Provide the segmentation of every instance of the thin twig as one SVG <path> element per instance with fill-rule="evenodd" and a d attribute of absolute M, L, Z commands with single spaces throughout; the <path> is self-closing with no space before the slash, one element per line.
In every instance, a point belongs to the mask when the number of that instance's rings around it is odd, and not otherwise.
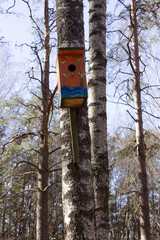
<path fill-rule="evenodd" d="M 34 135 L 32 136 L 36 136 L 39 135 L 35 132 L 25 132 L 27 133 L 23 133 L 19 135 L 15 136 L 10 140 L 3 144 L 2 151 L 0 154 L 0 155 L 3 154 L 6 146 L 7 145 L 14 142 L 15 141 L 19 139 L 24 137 L 25 136 Z"/>
<path fill-rule="evenodd" d="M 9 13 L 9 11 L 12 7 L 13 9 L 16 3 L 16 0 L 14 0 L 14 2 L 12 6 L 7 9 L 6 13 Z"/>

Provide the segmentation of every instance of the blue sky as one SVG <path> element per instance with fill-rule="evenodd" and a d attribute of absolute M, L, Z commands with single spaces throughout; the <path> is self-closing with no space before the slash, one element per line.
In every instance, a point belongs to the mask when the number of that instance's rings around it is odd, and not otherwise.
<path fill-rule="evenodd" d="M 23 49 L 23 52 L 19 49 L 14 46 L 17 44 L 21 44 L 25 42 L 30 42 L 32 37 L 30 32 L 31 28 L 31 24 L 30 20 L 28 16 L 29 15 L 28 10 L 25 4 L 21 0 L 17 0 L 17 3 L 15 9 L 14 7 L 14 12 L 16 12 L 19 14 L 0 14 L 0 35 L 4 36 L 6 41 L 8 41 L 10 46 L 11 51 L 15 58 L 14 61 L 20 62 L 24 60 L 22 59 L 29 56 L 29 50 L 26 48 Z M 11 1 L 5 3 L 0 5 L 6 9 L 11 5 L 9 4 Z M 12 10 L 13 9 L 9 10 L 12 11 Z"/>
<path fill-rule="evenodd" d="M 9 41 L 10 46 L 12 51 L 15 56 L 15 60 L 18 61 L 23 60 L 24 57 L 28 57 L 30 52 L 26 49 L 21 53 L 20 49 L 15 48 L 15 44 L 17 44 L 28 43 L 32 41 L 32 36 L 33 38 L 31 31 L 32 31 L 32 27 L 31 22 L 29 16 L 29 12 L 25 3 L 20 0 L 16 0 L 17 3 L 14 9 L 10 9 L 10 12 L 13 11 L 17 13 L 15 16 L 15 14 L 11 14 L 5 15 L 7 14 L 0 14 L 0 36 L 4 36 L 7 41 Z M 88 21 L 88 8 L 87 10 L 88 5 L 88 1 L 86 0 L 84 2 L 84 15 L 86 24 Z M 5 1 L 7 2 L 2 2 L 0 3 L 0 7 L 2 7 L 6 9 L 12 5 L 11 2 L 13 3 L 13 1 Z M 85 27 L 85 31 L 86 37 L 88 34 L 88 23 Z"/>
<path fill-rule="evenodd" d="M 0 14 L 0 35 L 5 37 L 5 40 L 9 41 L 10 48 L 13 62 L 17 62 L 19 64 L 16 66 L 24 68 L 23 67 L 23 65 L 30 56 L 30 49 L 26 47 L 20 48 L 15 47 L 16 43 L 18 45 L 24 43 L 29 43 L 31 42 L 33 37 L 32 32 L 32 28 L 31 21 L 30 21 L 28 9 L 25 3 L 20 0 L 16 0 L 17 3 L 13 11 L 18 13 L 17 15 L 13 14 L 7 14 L 9 15 L 4 14 Z M 109 126 L 109 129 L 114 126 L 115 130 L 120 123 L 122 119 L 122 117 L 124 118 L 121 113 L 122 109 L 120 106 L 108 103 L 108 113 L 110 121 L 112 126 Z M 85 27 L 85 31 L 86 39 L 88 36 L 88 25 L 89 27 L 88 20 L 88 1 L 84 0 L 84 13 Z M 3 7 L 7 9 L 8 7 L 12 5 L 13 1 L 9 0 L 4 2 L 6 3 L 1 2 L 0 7 Z M 108 11 L 111 11 L 113 4 L 115 1 L 109 1 L 111 2 L 108 6 Z M 21 81 L 17 81 L 17 86 L 21 84 L 23 80 L 20 80 Z M 23 73 L 21 78 L 25 79 L 26 76 L 23 75 L 25 73 Z M 117 115 L 118 113 L 119 117 L 117 119 Z M 54 56 L 55 58 L 56 60 L 56 56 Z"/>

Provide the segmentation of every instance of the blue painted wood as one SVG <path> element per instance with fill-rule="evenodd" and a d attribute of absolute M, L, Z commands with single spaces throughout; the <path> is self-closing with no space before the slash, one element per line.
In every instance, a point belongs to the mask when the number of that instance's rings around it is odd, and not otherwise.
<path fill-rule="evenodd" d="M 88 94 L 87 92 L 87 88 L 84 88 L 80 86 L 78 87 L 73 87 L 71 88 L 67 86 L 63 86 L 62 88 L 61 86 L 61 98 L 87 98 Z"/>

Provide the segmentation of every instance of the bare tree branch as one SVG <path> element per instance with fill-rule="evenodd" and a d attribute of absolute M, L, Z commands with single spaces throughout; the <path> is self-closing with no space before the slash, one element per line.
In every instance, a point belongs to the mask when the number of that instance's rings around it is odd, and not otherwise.
<path fill-rule="evenodd" d="M 129 111 L 128 109 L 127 112 L 136 123 L 136 120 Z"/>
<path fill-rule="evenodd" d="M 59 168 L 51 170 L 50 169 L 49 173 L 60 171 L 62 171 L 62 168 Z"/>
<path fill-rule="evenodd" d="M 62 161 L 58 161 L 60 162 L 55 163 L 48 168 L 48 170 L 49 170 L 55 166 L 62 163 Z"/>
<path fill-rule="evenodd" d="M 60 147 L 55 148 L 57 149 L 53 149 L 50 153 L 49 151 L 49 155 L 55 152 L 60 149 L 62 148 Z"/>
<path fill-rule="evenodd" d="M 37 136 L 39 135 L 35 132 L 25 132 L 27 133 L 23 133 L 19 135 L 15 136 L 10 140 L 3 144 L 2 150 L 0 154 L 0 155 L 3 154 L 6 146 L 7 145 L 14 142 L 15 141 L 19 139 L 24 137 L 25 136 L 30 136 L 28 135 Z"/>
<path fill-rule="evenodd" d="M 30 165 L 36 169 L 38 170 L 36 171 L 40 171 L 40 168 L 39 170 L 38 166 L 31 162 L 23 160 L 23 161 L 18 162 L 16 165 L 16 168 L 19 164 L 23 163 L 27 163 L 26 164 Z"/>
<path fill-rule="evenodd" d="M 44 36 L 44 35 L 43 31 L 42 31 L 33 17 L 31 8 L 29 4 L 30 3 L 25 0 L 22 0 L 23 2 L 27 4 L 30 14 L 30 17 L 33 22 L 37 28 L 40 33 Z"/>
<path fill-rule="evenodd" d="M 33 171 L 28 171 L 30 172 L 26 172 L 21 174 L 16 174 L 16 176 L 24 176 L 30 174 L 35 174 L 37 172 Z"/>
<path fill-rule="evenodd" d="M 38 188 L 39 191 L 43 192 L 47 191 L 50 187 L 58 183 L 60 183 L 60 181 L 55 181 L 57 182 L 53 182 L 46 187 L 42 190 Z"/>
<path fill-rule="evenodd" d="M 6 13 L 10 13 L 9 10 L 13 8 L 14 8 L 15 4 L 16 4 L 16 0 L 14 0 L 14 2 L 12 6 L 7 9 Z"/>
<path fill-rule="evenodd" d="M 119 0 L 117 1 L 120 2 L 128 11 L 128 6 L 125 5 L 123 1 Z"/>

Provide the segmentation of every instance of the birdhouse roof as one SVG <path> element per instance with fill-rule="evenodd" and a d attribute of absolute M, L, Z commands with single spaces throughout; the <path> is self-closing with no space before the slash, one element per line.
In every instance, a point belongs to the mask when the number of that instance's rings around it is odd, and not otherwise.
<path fill-rule="evenodd" d="M 84 48 L 59 48 L 58 51 L 58 55 L 70 55 L 68 54 L 74 55 L 78 55 L 76 54 L 80 55 L 83 55 L 85 51 L 84 52 Z"/>

